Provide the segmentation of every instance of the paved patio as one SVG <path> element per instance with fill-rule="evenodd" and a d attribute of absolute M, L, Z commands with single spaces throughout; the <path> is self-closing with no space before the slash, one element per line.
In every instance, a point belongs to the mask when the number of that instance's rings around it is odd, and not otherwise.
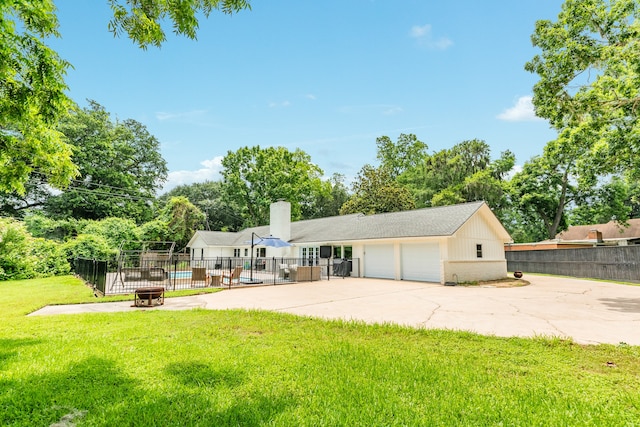
<path fill-rule="evenodd" d="M 529 286 L 514 288 L 443 286 L 438 284 L 357 278 L 335 279 L 328 281 L 227 290 L 213 294 L 166 299 L 164 306 L 149 308 L 131 308 L 132 302 L 102 303 L 46 307 L 30 315 L 147 310 L 180 310 L 196 308 L 215 309 L 262 309 L 330 319 L 358 320 L 373 323 L 394 323 L 416 327 L 466 330 L 499 336 L 545 336 L 570 337 L 576 342 L 586 344 L 602 343 L 640 345 L 640 286 L 633 286 L 568 278 L 526 275 L 525 279 L 531 282 Z"/>

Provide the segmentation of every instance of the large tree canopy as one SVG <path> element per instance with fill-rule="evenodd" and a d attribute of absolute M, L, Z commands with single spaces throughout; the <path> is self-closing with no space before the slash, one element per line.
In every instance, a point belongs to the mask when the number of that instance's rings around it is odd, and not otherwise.
<path fill-rule="evenodd" d="M 640 3 L 636 0 L 566 0 L 556 22 L 546 20 L 538 21 L 532 39 L 533 44 L 543 51 L 526 64 L 525 69 L 541 77 L 534 87 L 533 102 L 538 116 L 545 118 L 558 130 L 570 129 L 583 135 L 580 140 L 588 142 L 594 165 L 606 172 L 613 166 L 637 166 L 640 147 L 640 127 L 638 123 L 640 108 Z"/>
<path fill-rule="evenodd" d="M 25 193 L 25 185 L 34 171 L 44 175 L 49 185 L 63 189 L 77 173 L 71 158 L 73 152 L 56 127 L 58 120 L 68 112 L 71 103 L 65 93 L 66 87 L 64 76 L 69 65 L 46 45 L 46 38 L 60 37 L 54 0 L 31 1 L 27 0 L 0 1 L 0 192 Z M 233 13 L 249 7 L 249 1 L 245 0 L 108 0 L 114 13 L 109 29 L 116 35 L 124 33 L 141 47 L 151 45 L 160 46 L 166 37 L 163 25 L 172 25 L 173 32 L 195 39 L 198 24 L 197 14 L 201 13 L 207 16 L 215 10 L 225 13 Z"/>
<path fill-rule="evenodd" d="M 157 199 L 158 208 L 162 209 L 172 198 L 181 196 L 186 198 L 206 215 L 205 224 L 205 229 L 210 230 L 235 231 L 239 230 L 242 226 L 243 220 L 238 213 L 239 210 L 237 206 L 228 204 L 225 200 L 225 189 L 224 184 L 220 181 L 208 181 L 201 183 L 196 183 L 177 186 Z"/>
<path fill-rule="evenodd" d="M 131 218 L 139 222 L 151 219 L 152 213 L 152 203 L 155 198 L 155 194 L 166 178 L 167 172 L 166 161 L 161 157 L 159 141 L 148 132 L 145 126 L 133 120 L 114 122 L 102 106 L 92 101 L 87 109 L 79 109 L 62 121 L 60 129 L 74 150 L 73 159 L 79 169 L 80 174 L 67 189 L 56 195 L 49 195 L 44 202 L 45 210 L 53 216 L 92 219 L 100 219 L 114 216 Z"/>
<path fill-rule="evenodd" d="M 391 178 L 395 179 L 404 172 L 419 165 L 426 155 L 426 151 L 428 147 L 426 144 L 418 140 L 414 134 L 400 134 L 395 144 L 388 136 L 383 136 L 376 139 L 377 151 L 377 158 L 381 161 L 381 166 L 387 170 Z"/>
<path fill-rule="evenodd" d="M 484 200 L 494 209 L 500 209 L 505 202 L 505 177 L 514 165 L 515 157 L 510 151 L 504 151 L 498 159 L 491 161 L 490 147 L 485 141 L 474 139 L 461 142 L 448 149 L 443 149 L 430 155 L 425 155 L 419 163 L 402 174 L 398 180 L 409 187 L 419 207 L 454 204 L 469 201 Z"/>
<path fill-rule="evenodd" d="M 255 146 L 241 148 L 235 152 L 229 151 L 222 161 L 223 169 L 221 173 L 224 181 L 227 201 L 233 206 L 237 206 L 240 214 L 244 220 L 244 226 L 254 226 L 267 224 L 269 220 L 269 205 L 281 198 L 291 203 L 291 212 L 293 221 L 301 219 L 303 206 L 312 205 L 317 198 L 317 193 L 328 190 L 321 179 L 322 171 L 318 166 L 312 163 L 309 155 L 298 148 L 292 152 L 283 147 L 274 147 L 262 148 Z"/>
<path fill-rule="evenodd" d="M 340 210 L 340 214 L 344 215 L 346 214 L 361 213 L 368 215 L 372 214 L 410 210 L 415 208 L 415 203 L 409 190 L 392 178 L 392 176 L 388 169 L 383 167 L 376 168 L 370 165 L 365 165 L 360 171 L 352 186 L 353 194 Z"/>

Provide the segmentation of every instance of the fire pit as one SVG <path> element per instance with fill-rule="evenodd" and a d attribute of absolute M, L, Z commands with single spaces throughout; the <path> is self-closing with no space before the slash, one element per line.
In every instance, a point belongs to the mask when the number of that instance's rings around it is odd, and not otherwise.
<path fill-rule="evenodd" d="M 142 288 L 137 288 L 135 291 L 134 303 L 136 307 L 140 307 L 145 306 L 149 307 L 157 305 L 164 305 L 164 295 L 165 287 L 144 287 Z"/>

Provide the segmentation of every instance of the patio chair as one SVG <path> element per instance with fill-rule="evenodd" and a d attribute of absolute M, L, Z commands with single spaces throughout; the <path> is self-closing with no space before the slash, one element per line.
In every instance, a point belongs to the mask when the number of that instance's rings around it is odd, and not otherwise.
<path fill-rule="evenodd" d="M 240 276 L 243 269 L 243 267 L 242 266 L 238 266 L 234 268 L 234 270 L 229 274 L 223 274 L 222 277 L 222 285 L 226 284 L 230 287 L 235 281 L 235 284 L 240 284 Z"/>
<path fill-rule="evenodd" d="M 290 272 L 287 264 L 280 264 L 279 269 L 279 278 L 284 279 L 285 279 L 289 278 L 289 274 Z"/>
<path fill-rule="evenodd" d="M 191 282 L 191 286 L 193 286 L 193 283 L 198 281 L 202 281 L 206 283 L 207 279 L 207 275 L 206 268 L 204 267 L 193 267 L 192 269 Z"/>

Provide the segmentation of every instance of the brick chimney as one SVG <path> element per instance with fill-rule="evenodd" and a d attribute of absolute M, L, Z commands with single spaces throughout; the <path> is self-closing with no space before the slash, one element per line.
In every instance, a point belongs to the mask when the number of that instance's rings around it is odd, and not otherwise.
<path fill-rule="evenodd" d="M 590 229 L 587 238 L 589 240 L 594 240 L 598 243 L 602 243 L 603 241 L 602 234 L 599 230 L 595 229 L 592 229 L 591 231 Z"/>

